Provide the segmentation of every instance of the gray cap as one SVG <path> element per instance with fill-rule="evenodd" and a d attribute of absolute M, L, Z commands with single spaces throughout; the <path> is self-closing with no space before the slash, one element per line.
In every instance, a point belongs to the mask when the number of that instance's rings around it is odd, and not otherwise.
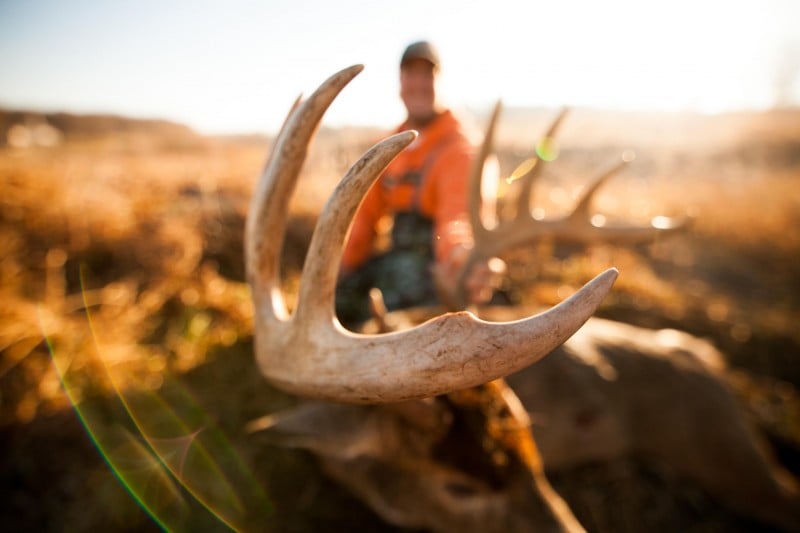
<path fill-rule="evenodd" d="M 435 47 L 429 41 L 419 41 L 411 44 L 407 47 L 402 56 L 400 64 L 402 68 L 406 63 L 416 59 L 423 59 L 431 63 L 434 67 L 438 69 L 440 65 L 439 55 Z"/>

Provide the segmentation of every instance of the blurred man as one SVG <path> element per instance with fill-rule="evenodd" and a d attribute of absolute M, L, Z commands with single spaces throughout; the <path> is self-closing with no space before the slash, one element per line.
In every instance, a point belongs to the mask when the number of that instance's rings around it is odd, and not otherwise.
<path fill-rule="evenodd" d="M 450 111 L 441 107 L 437 99 L 437 84 L 440 67 L 439 55 L 431 43 L 423 41 L 410 44 L 402 55 L 400 66 L 400 96 L 407 111 L 407 119 L 395 131 L 417 130 L 420 136 L 393 161 L 366 196 L 355 217 L 343 258 L 340 282 L 337 291 L 337 314 L 344 325 L 353 324 L 368 318 L 367 292 L 373 287 L 381 289 L 388 310 L 438 303 L 433 281 L 434 271 L 447 292 L 454 290 L 458 270 L 464 262 L 473 243 L 471 230 L 466 213 L 468 201 L 468 177 L 474 151 L 463 132 L 460 124 Z M 467 280 L 467 288 L 472 302 L 486 301 L 491 295 L 488 267 L 482 264 L 474 268 Z M 376 250 L 381 230 L 390 227 L 390 239 L 381 250 Z"/>

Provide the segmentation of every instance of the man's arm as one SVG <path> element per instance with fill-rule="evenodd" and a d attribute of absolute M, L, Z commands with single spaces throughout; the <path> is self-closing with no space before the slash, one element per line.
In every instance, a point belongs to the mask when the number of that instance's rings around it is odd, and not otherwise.
<path fill-rule="evenodd" d="M 466 143 L 458 143 L 443 151 L 439 159 L 432 165 L 430 177 L 432 189 L 429 195 L 424 195 L 422 201 L 428 203 L 427 208 L 434 213 L 434 249 L 436 260 L 433 274 L 441 291 L 452 294 L 457 290 L 458 273 L 466 261 L 474 242 L 471 227 L 467 213 L 468 205 L 468 178 L 472 162 L 472 153 Z M 488 262 L 482 261 L 475 264 L 468 275 L 465 282 L 470 301 L 475 304 L 487 301 L 491 298 L 498 273 L 489 268 Z"/>
<path fill-rule="evenodd" d="M 375 236 L 375 226 L 384 211 L 384 204 L 380 188 L 379 182 L 375 183 L 367 193 L 354 218 L 343 254 L 340 276 L 346 275 L 355 270 L 367 260 L 372 252 Z"/>

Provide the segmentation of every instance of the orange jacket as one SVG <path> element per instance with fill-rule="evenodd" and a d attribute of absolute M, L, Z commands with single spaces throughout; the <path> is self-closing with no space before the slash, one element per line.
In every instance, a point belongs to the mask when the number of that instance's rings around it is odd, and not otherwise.
<path fill-rule="evenodd" d="M 452 248 L 457 244 L 472 246 L 472 236 L 467 217 L 468 176 L 473 156 L 473 148 L 463 133 L 460 124 L 450 111 L 444 111 L 419 132 L 419 137 L 393 161 L 365 197 L 356 214 L 342 260 L 342 266 L 346 271 L 355 269 L 371 256 L 375 239 L 377 222 L 385 215 L 416 210 L 434 222 L 434 251 L 437 261 L 446 261 Z M 418 186 L 405 182 L 402 178 L 416 172 L 423 174 Z M 404 123 L 395 131 L 400 132 L 409 128 Z"/>

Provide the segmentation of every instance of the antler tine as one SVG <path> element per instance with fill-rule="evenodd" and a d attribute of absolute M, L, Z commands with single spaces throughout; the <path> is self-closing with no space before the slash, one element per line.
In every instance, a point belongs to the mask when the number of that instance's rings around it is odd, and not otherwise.
<path fill-rule="evenodd" d="M 541 173 L 544 160 L 541 156 L 537 146 L 536 156 L 537 156 L 533 165 L 523 176 L 519 178 L 521 182 L 520 192 L 517 198 L 517 204 L 515 212 L 516 219 L 528 218 L 530 211 L 529 207 L 533 185 L 536 179 Z M 569 108 L 563 107 L 546 131 L 539 144 L 553 142 L 558 129 L 569 111 Z"/>
<path fill-rule="evenodd" d="M 382 335 L 360 335 L 345 330 L 332 316 L 332 291 L 329 285 L 333 278 L 346 227 L 363 193 L 394 155 L 413 139 L 414 133 L 408 132 L 396 135 L 378 144 L 357 162 L 339 186 L 326 207 L 314 235 L 308 261 L 313 265 L 304 267 L 297 311 L 293 317 L 275 316 L 275 309 L 262 303 L 263 295 L 257 292 L 266 288 L 276 292 L 275 281 L 261 272 L 260 268 L 271 265 L 273 278 L 276 272 L 275 252 L 263 251 L 267 239 L 281 244 L 274 228 L 284 229 L 285 222 L 272 220 L 271 207 L 284 219 L 291 186 L 271 183 L 295 180 L 309 137 L 319 119 L 316 115 L 332 101 L 331 92 L 337 92 L 359 71 L 345 70 L 331 78 L 292 114 L 276 148 L 278 154 L 270 164 L 259 185 L 252 218 L 248 220 L 246 254 L 256 304 L 255 331 L 256 356 L 261 371 L 272 383 L 286 391 L 309 397 L 357 403 L 381 403 L 433 396 L 477 385 L 507 375 L 535 362 L 571 336 L 591 315 L 616 279 L 616 269 L 610 269 L 591 281 L 576 294 L 543 314 L 510 323 L 487 323 L 466 312 L 446 314 L 407 331 Z M 315 291 L 319 282 L 324 285 L 319 294 Z M 314 266 L 314 261 L 328 264 Z"/>
<path fill-rule="evenodd" d="M 590 219 L 589 209 L 597 191 L 606 181 L 620 172 L 629 162 L 633 160 L 633 157 L 628 157 L 626 152 L 621 159 L 608 170 L 595 179 L 593 183 L 589 186 L 569 216 L 571 218 L 586 220 Z"/>
<path fill-rule="evenodd" d="M 564 219 L 555 222 L 554 233 L 559 239 L 588 243 L 598 242 L 602 241 L 633 244 L 642 242 L 653 241 L 656 237 L 685 229 L 688 223 L 688 219 L 679 219 L 663 217 L 658 217 L 648 225 L 622 225 L 614 226 L 598 225 L 592 222 L 592 217 L 589 210 L 592 202 L 599 188 L 612 177 L 621 171 L 635 157 L 632 153 L 624 152 L 620 161 L 615 164 L 592 183 L 576 205 L 572 212 Z"/>
<path fill-rule="evenodd" d="M 282 127 L 255 191 L 246 222 L 245 237 L 245 258 L 247 277 L 252 289 L 257 310 L 263 317 L 271 320 L 286 318 L 287 313 L 284 301 L 277 285 L 279 262 L 288 216 L 288 199 L 294 191 L 299 173 L 305 158 L 308 145 L 324 113 L 344 86 L 363 70 L 363 65 L 355 65 L 337 73 L 324 82 L 306 101 L 297 100 Z"/>
<path fill-rule="evenodd" d="M 489 238 L 490 233 L 485 227 L 481 218 L 482 204 L 481 191 L 483 172 L 486 160 L 493 150 L 493 136 L 502 105 L 499 99 L 493 108 L 480 149 L 472 165 L 468 183 L 469 190 L 468 197 L 469 217 L 476 247 L 480 247 L 480 243 Z"/>
<path fill-rule="evenodd" d="M 358 206 L 372 184 L 394 157 L 416 138 L 417 134 L 413 131 L 406 131 L 387 138 L 370 149 L 348 172 L 335 189 L 318 219 L 307 254 L 312 259 L 305 262 L 301 276 L 297 307 L 295 315 L 297 323 L 330 323 L 334 317 L 334 296 L 341 257 L 348 228 Z"/>

